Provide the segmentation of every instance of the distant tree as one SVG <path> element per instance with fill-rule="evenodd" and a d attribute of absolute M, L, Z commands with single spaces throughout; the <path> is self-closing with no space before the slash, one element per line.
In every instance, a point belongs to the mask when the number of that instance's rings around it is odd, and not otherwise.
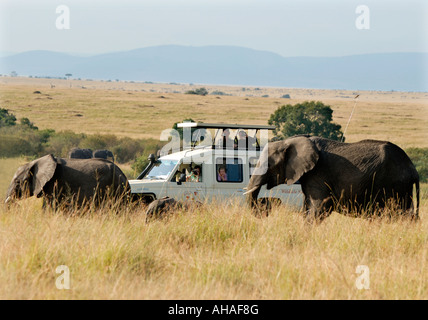
<path fill-rule="evenodd" d="M 38 127 L 34 126 L 34 122 L 33 124 L 28 118 L 22 118 L 20 121 L 21 126 L 28 127 L 30 129 L 34 130 L 38 130 Z"/>
<path fill-rule="evenodd" d="M 177 130 L 180 136 L 181 141 L 183 138 L 183 128 L 179 128 L 178 125 L 178 123 L 187 122 L 196 122 L 193 119 L 189 118 L 187 118 L 180 122 L 174 123 L 173 127 L 172 128 L 172 129 Z M 191 130 L 192 136 L 193 134 L 193 132 L 197 129 L 193 128 Z"/>
<path fill-rule="evenodd" d="M 273 131 L 276 140 L 286 139 L 288 137 L 300 134 L 306 134 L 328 138 L 334 140 L 340 140 L 343 135 L 340 125 L 332 122 L 332 117 L 333 111 L 330 106 L 325 105 L 321 102 L 309 101 L 292 105 L 288 104 L 280 107 L 271 115 L 268 123 L 275 126 L 277 128 Z"/>
<path fill-rule="evenodd" d="M 73 75 L 71 73 L 68 73 L 64 75 L 68 78 L 66 79 L 69 80 L 69 78 Z"/>
<path fill-rule="evenodd" d="M 15 115 L 11 114 L 7 109 L 0 108 L 0 127 L 16 126 L 16 119 Z"/>
<path fill-rule="evenodd" d="M 209 94 L 214 95 L 225 96 L 229 96 L 232 94 L 228 94 L 224 92 L 217 90 L 214 91 Z"/>
<path fill-rule="evenodd" d="M 10 74 L 11 77 L 17 77 L 18 75 L 16 71 L 12 71 Z"/>
<path fill-rule="evenodd" d="M 206 88 L 198 88 L 198 89 L 186 91 L 185 94 L 189 94 L 200 95 L 204 96 L 208 94 L 208 92 Z"/>

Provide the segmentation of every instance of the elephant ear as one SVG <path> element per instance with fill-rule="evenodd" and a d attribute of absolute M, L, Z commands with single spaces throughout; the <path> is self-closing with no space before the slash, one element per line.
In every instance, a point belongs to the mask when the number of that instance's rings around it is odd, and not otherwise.
<path fill-rule="evenodd" d="M 31 170 L 33 177 L 32 181 L 33 191 L 34 195 L 38 196 L 42 191 L 47 182 L 49 182 L 53 177 L 55 173 L 57 165 L 56 159 L 51 154 L 43 157 L 34 161 L 33 161 Z"/>
<path fill-rule="evenodd" d="M 289 185 L 294 184 L 298 180 L 306 173 L 314 168 L 319 158 L 319 154 L 314 144 L 308 137 L 304 136 L 296 136 L 288 139 L 284 141 L 285 143 L 285 179 L 283 183 L 287 183 Z"/>

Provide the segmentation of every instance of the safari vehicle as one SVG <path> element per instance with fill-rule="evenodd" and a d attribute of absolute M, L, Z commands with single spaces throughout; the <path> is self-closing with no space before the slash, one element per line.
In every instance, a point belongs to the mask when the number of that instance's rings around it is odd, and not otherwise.
<path fill-rule="evenodd" d="M 150 163 L 137 179 L 129 181 L 132 193 L 147 203 L 166 196 L 179 200 L 209 201 L 226 201 L 232 199 L 244 202 L 246 188 L 260 156 L 261 151 L 268 140 L 268 130 L 274 130 L 275 126 L 226 124 L 217 124 L 184 122 L 177 125 L 183 129 L 184 133 L 192 131 L 192 138 L 187 146 L 180 146 L 175 148 L 176 152 L 161 155 L 157 160 L 153 154 L 149 156 Z M 286 204 L 301 207 L 303 198 L 300 184 L 288 185 L 282 184 L 268 191 L 264 185 L 259 194 L 259 201 L 267 203 L 274 200 Z M 213 129 L 215 131 L 214 135 L 210 134 Z M 198 168 L 200 172 L 199 177 L 197 173 Z"/>

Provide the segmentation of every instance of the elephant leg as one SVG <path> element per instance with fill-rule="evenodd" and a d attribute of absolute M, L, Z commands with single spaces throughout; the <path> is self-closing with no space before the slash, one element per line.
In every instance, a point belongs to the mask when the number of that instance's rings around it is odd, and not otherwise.
<path fill-rule="evenodd" d="M 410 192 L 406 194 L 405 199 L 403 206 L 403 211 L 404 215 L 414 221 L 418 221 L 419 220 L 419 216 L 418 211 L 419 210 L 415 209 L 414 202 L 414 200 L 412 196 L 412 189 Z"/>
<path fill-rule="evenodd" d="M 416 210 L 415 210 L 413 205 L 412 204 L 411 208 L 406 209 L 404 212 L 404 216 L 412 221 L 419 221 L 420 218 L 419 215 Z"/>
<path fill-rule="evenodd" d="M 51 206 L 51 203 L 47 197 L 43 197 L 42 208 L 43 210 L 47 209 L 48 206 Z"/>
<path fill-rule="evenodd" d="M 401 210 L 403 217 L 407 218 L 413 221 L 419 221 L 419 217 L 418 210 L 416 210 L 413 202 L 414 200 L 411 195 L 408 194 L 410 193 L 406 193 L 401 202 L 399 205 L 401 208 Z"/>
<path fill-rule="evenodd" d="M 334 203 L 333 199 L 330 195 L 329 197 L 323 199 L 317 200 L 311 199 L 307 201 L 305 200 L 305 218 L 307 222 L 311 223 L 315 222 L 320 223 L 326 218 L 331 215 L 331 214 L 334 209 Z"/>

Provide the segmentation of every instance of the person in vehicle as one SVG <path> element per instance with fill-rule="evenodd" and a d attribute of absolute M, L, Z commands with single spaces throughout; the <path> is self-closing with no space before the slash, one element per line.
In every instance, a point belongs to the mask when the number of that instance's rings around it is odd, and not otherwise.
<path fill-rule="evenodd" d="M 222 135 L 218 141 L 218 146 L 221 148 L 234 148 L 234 140 L 230 138 L 230 129 L 224 129 Z"/>
<path fill-rule="evenodd" d="M 186 181 L 186 177 L 185 170 L 184 168 L 183 171 L 178 170 L 175 176 L 175 181 L 178 182 L 182 182 Z"/>
<path fill-rule="evenodd" d="M 249 137 L 245 131 L 241 130 L 238 134 L 238 142 L 237 147 L 242 148 L 255 148 L 257 145 L 257 139 L 253 137 Z"/>
<path fill-rule="evenodd" d="M 222 166 L 218 169 L 217 181 L 222 182 L 229 180 L 227 178 L 226 168 Z"/>
<path fill-rule="evenodd" d="M 190 175 L 186 178 L 186 182 L 201 182 L 201 168 L 198 164 L 198 166 L 194 166 L 196 167 L 192 170 Z"/>

